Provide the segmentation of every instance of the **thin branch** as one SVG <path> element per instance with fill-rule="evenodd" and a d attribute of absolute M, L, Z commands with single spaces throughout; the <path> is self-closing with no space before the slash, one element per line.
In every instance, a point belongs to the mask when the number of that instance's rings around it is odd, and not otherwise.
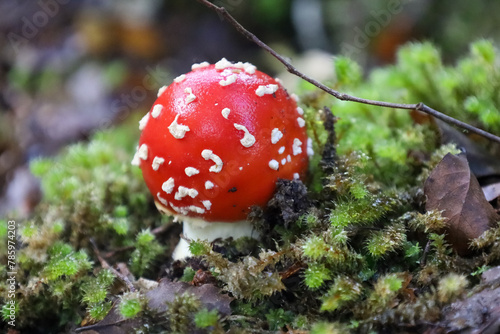
<path fill-rule="evenodd" d="M 93 248 L 94 252 L 98 259 L 100 263 L 102 268 L 107 269 L 108 269 L 128 287 L 131 292 L 135 292 L 136 290 L 134 286 L 131 281 L 130 281 L 126 275 L 124 275 L 111 266 L 109 264 L 100 254 L 99 250 L 94 240 L 91 237 L 90 242 Z"/>
<path fill-rule="evenodd" d="M 101 254 L 103 258 L 110 259 L 108 258 L 112 257 L 118 253 L 120 253 L 132 250 L 136 247 L 132 245 L 130 246 L 126 246 L 119 248 L 111 250 L 103 254 Z M 157 227 L 150 232 L 154 235 L 157 236 L 166 232 L 170 230 L 174 225 L 172 221 L 170 221 L 166 223 Z"/>
<path fill-rule="evenodd" d="M 417 110 L 433 116 L 445 122 L 456 126 L 477 134 L 495 142 L 500 143 L 500 137 L 475 127 L 467 123 L 458 120 L 442 113 L 422 103 L 412 104 L 404 104 L 380 101 L 361 98 L 342 93 L 332 89 L 314 79 L 307 76 L 299 71 L 285 58 L 259 39 L 252 33 L 242 26 L 224 7 L 220 7 L 207 0 L 196 0 L 199 2 L 218 13 L 222 17 L 235 27 L 237 31 L 269 53 L 284 65 L 288 72 L 299 77 L 340 100 L 345 101 L 356 102 L 371 105 L 391 108 L 413 110 Z"/>

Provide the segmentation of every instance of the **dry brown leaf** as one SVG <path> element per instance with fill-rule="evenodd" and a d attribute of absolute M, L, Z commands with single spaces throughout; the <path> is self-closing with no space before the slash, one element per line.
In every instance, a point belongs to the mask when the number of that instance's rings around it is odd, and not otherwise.
<path fill-rule="evenodd" d="M 113 307 L 103 320 L 93 325 L 82 327 L 77 329 L 75 333 L 88 334 L 125 334 L 133 332 L 137 329 L 142 326 L 142 322 L 140 318 L 128 319 L 124 319 L 119 312 L 115 304 Z"/>
<path fill-rule="evenodd" d="M 500 182 L 498 182 L 483 187 L 482 189 L 486 199 L 488 200 L 486 201 L 492 201 L 500 197 Z"/>
<path fill-rule="evenodd" d="M 479 236 L 493 225 L 500 218 L 486 199 L 476 178 L 471 172 L 466 158 L 463 154 L 456 156 L 451 154 L 447 154 L 431 173 L 424 185 L 424 192 L 427 198 L 426 207 L 426 211 L 437 210 L 442 212 L 442 216 L 448 218 L 446 230 L 448 241 L 459 255 L 466 255 L 469 251 L 468 245 L 470 240 Z"/>
<path fill-rule="evenodd" d="M 159 283 L 157 287 L 149 291 L 145 294 L 148 301 L 148 309 L 158 314 L 163 314 L 167 309 L 168 303 L 173 302 L 175 297 L 183 294 L 187 292 L 195 295 L 200 301 L 202 306 L 209 310 L 216 309 L 222 316 L 231 315 L 230 303 L 235 299 L 226 294 L 222 294 L 220 289 L 211 284 L 206 284 L 199 286 L 195 286 L 182 282 L 172 282 L 167 279 L 162 279 Z M 122 334 L 134 332 L 138 328 L 143 325 L 140 317 L 131 319 L 124 319 L 117 309 L 118 305 L 114 305 L 112 309 L 104 319 L 98 323 L 77 329 L 77 333 L 90 334 Z"/>
<path fill-rule="evenodd" d="M 167 279 L 162 279 L 160 282 L 158 287 L 145 294 L 149 301 L 147 306 L 157 312 L 162 312 L 166 311 L 167 303 L 172 302 L 176 295 L 181 295 L 187 292 L 195 295 L 200 301 L 203 306 L 210 310 L 217 309 L 220 314 L 227 315 L 231 314 L 230 303 L 234 298 L 230 297 L 226 294 L 222 294 L 220 289 L 211 284 L 207 284 L 199 286 L 195 286 L 182 282 L 172 282 Z"/>
<path fill-rule="evenodd" d="M 491 334 L 498 334 L 500 330 L 500 287 L 486 285 L 483 289 L 478 292 L 468 295 L 462 299 L 458 300 L 447 306 L 443 310 L 442 319 L 437 327 L 446 328 L 446 333 Z"/>

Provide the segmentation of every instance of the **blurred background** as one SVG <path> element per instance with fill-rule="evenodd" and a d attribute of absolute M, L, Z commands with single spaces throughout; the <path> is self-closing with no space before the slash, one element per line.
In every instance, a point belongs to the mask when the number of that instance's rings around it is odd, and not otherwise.
<path fill-rule="evenodd" d="M 194 0 L 0 0 L 0 217 L 14 211 L 17 217 L 26 216 L 41 197 L 37 181 L 29 172 L 27 164 L 36 157 L 53 155 L 68 144 L 87 139 L 93 132 L 116 125 L 138 113 L 144 114 L 155 99 L 157 90 L 178 75 L 189 71 L 192 63 L 204 61 L 215 62 L 223 57 L 233 61 L 248 61 L 272 75 L 277 75 L 284 70 L 280 64 L 239 34 L 216 14 Z M 466 52 L 468 43 L 479 38 L 489 38 L 498 45 L 500 38 L 500 1 L 432 0 L 213 0 L 215 4 L 223 6 L 247 28 L 282 54 L 290 58 L 299 69 L 322 81 L 332 75 L 332 57 L 337 54 L 349 55 L 367 69 L 392 63 L 399 46 L 409 41 L 429 40 L 439 46 L 445 61 L 452 62 Z"/>

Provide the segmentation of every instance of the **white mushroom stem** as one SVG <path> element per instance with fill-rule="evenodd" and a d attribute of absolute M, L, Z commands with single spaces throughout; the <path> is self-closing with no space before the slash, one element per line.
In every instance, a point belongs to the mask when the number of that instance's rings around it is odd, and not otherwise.
<path fill-rule="evenodd" d="M 232 237 L 232 238 L 237 239 L 243 237 L 250 237 L 255 239 L 259 239 L 259 235 L 250 222 L 245 220 L 231 223 L 223 222 L 208 222 L 202 219 L 183 216 L 178 216 L 178 220 L 183 222 L 183 233 L 184 237 L 190 240 L 205 240 L 210 242 L 220 238 L 224 239 Z M 181 238 L 172 255 L 174 260 L 180 260 L 192 256 L 189 250 L 189 244 L 185 239 Z"/>

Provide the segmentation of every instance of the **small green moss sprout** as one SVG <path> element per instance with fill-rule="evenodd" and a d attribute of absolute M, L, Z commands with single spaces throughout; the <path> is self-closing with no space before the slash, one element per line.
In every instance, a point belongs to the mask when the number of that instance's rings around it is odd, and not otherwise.
<path fill-rule="evenodd" d="M 410 222 L 410 226 L 416 229 L 422 230 L 427 233 L 433 232 L 437 232 L 442 231 L 443 228 L 446 227 L 447 219 L 441 215 L 441 212 L 435 210 L 431 210 L 424 213 L 424 214 L 419 213 L 415 213 L 413 218 Z"/>
<path fill-rule="evenodd" d="M 193 326 L 193 314 L 199 310 L 200 306 L 200 302 L 198 298 L 194 295 L 190 293 L 185 293 L 180 295 L 176 295 L 172 302 L 167 303 L 167 316 L 169 321 L 170 329 L 172 333 L 188 333 Z"/>
<path fill-rule="evenodd" d="M 80 287 L 83 296 L 82 300 L 87 306 L 87 311 L 91 318 L 95 320 L 102 320 L 112 307 L 111 301 L 106 301 L 111 286 L 115 278 L 111 271 L 104 269 L 97 274 L 95 278 L 93 277 L 88 278 Z"/>
<path fill-rule="evenodd" d="M 11 303 L 7 303 L 3 304 L 0 311 L 2 320 L 7 323 L 13 319 L 14 318 L 15 319 L 19 313 L 19 308 L 18 303 L 15 302 Z"/>
<path fill-rule="evenodd" d="M 316 260 L 324 256 L 330 247 L 325 241 L 324 239 L 319 236 L 315 236 L 313 235 L 306 239 L 302 247 L 303 253 L 304 255 L 313 260 Z"/>
<path fill-rule="evenodd" d="M 403 247 L 403 246 L 406 241 L 406 231 L 405 227 L 401 224 L 392 224 L 380 231 L 373 232 L 369 238 L 368 238 L 366 247 L 368 251 L 373 257 L 377 258 L 382 257 L 388 253 L 393 252 Z"/>
<path fill-rule="evenodd" d="M 201 242 L 197 241 L 191 241 L 191 243 L 189 245 L 189 249 L 191 253 L 194 256 L 198 256 L 205 255 L 210 253 L 210 246 L 206 243 Z"/>
<path fill-rule="evenodd" d="M 76 252 L 73 249 L 71 245 L 61 242 L 56 242 L 48 251 L 49 259 L 42 274 L 48 281 L 52 281 L 64 276 L 69 279 L 73 277 L 77 274 L 83 271 L 91 268 L 92 263 L 88 258 L 87 254 L 83 250 Z"/>
<path fill-rule="evenodd" d="M 353 279 L 347 276 L 339 276 L 334 279 L 334 283 L 331 287 L 327 294 L 323 299 L 321 307 L 321 311 L 327 311 L 331 312 L 350 304 L 354 301 L 361 297 L 364 289 L 360 283 Z"/>
<path fill-rule="evenodd" d="M 346 200 L 340 201 L 332 212 L 331 210 L 330 219 L 332 226 L 337 227 L 345 227 L 351 224 L 367 224 L 382 218 L 386 212 L 390 209 L 393 204 L 392 201 L 381 196 L 366 196 L 360 199 Z"/>
<path fill-rule="evenodd" d="M 181 276 L 180 281 L 185 282 L 191 282 L 193 279 L 196 273 L 196 272 L 193 268 L 189 267 L 186 267 L 184 270 L 182 277 Z"/>
<path fill-rule="evenodd" d="M 450 273 L 440 279 L 438 285 L 437 289 L 438 299 L 441 303 L 447 303 L 453 300 L 461 294 L 462 294 L 464 290 L 467 286 L 468 282 L 465 276 L 453 273 Z"/>
<path fill-rule="evenodd" d="M 294 317 L 293 313 L 289 311 L 285 311 L 284 309 L 280 308 L 276 309 L 272 309 L 267 315 L 266 313 L 266 318 L 269 324 L 270 329 L 273 330 L 278 330 L 288 324 L 291 324 L 294 318 Z"/>
<path fill-rule="evenodd" d="M 146 270 L 150 268 L 154 260 L 157 256 L 163 252 L 163 248 L 156 239 L 152 232 L 148 229 L 142 231 L 137 235 L 135 245 L 135 249 L 131 255 L 131 268 L 136 274 L 140 276 L 144 274 Z"/>
<path fill-rule="evenodd" d="M 330 270 L 326 268 L 324 264 L 313 263 L 304 271 L 304 282 L 308 288 L 312 289 L 316 289 L 322 286 L 326 280 L 331 279 L 331 275 Z"/>
<path fill-rule="evenodd" d="M 310 334 L 340 334 L 349 333 L 349 330 L 347 326 L 339 322 L 330 323 L 324 322 L 317 322 L 311 329 Z"/>
<path fill-rule="evenodd" d="M 379 277 L 375 284 L 362 308 L 353 311 L 362 317 L 366 317 L 367 314 L 372 314 L 383 313 L 395 299 L 403 286 L 404 279 L 398 273 L 391 273 Z"/>
<path fill-rule="evenodd" d="M 125 292 L 120 298 L 120 303 L 118 307 L 120 314 L 126 319 L 133 318 L 139 315 L 139 314 L 144 308 L 144 300 L 142 296 L 141 296 L 139 292 Z"/>
<path fill-rule="evenodd" d="M 195 314 L 194 321 L 197 328 L 204 328 L 216 326 L 219 319 L 217 310 L 216 309 L 210 310 L 203 308 L 203 309 L 199 311 Z"/>

